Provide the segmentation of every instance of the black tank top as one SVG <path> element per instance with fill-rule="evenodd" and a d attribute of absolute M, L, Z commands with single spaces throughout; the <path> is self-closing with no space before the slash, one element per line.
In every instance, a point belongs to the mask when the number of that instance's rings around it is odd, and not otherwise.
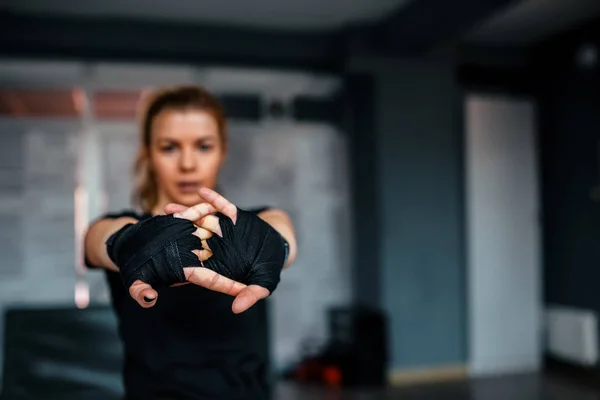
<path fill-rule="evenodd" d="M 261 301 L 245 312 L 237 315 L 231 312 L 233 297 L 211 291 L 192 284 L 162 290 L 154 307 L 145 309 L 132 299 L 123 284 L 118 273 L 106 271 L 112 299 L 112 304 L 118 318 L 120 335 L 124 344 L 124 383 L 127 400 L 194 399 L 261 400 L 270 398 L 268 358 L 268 338 L 267 301 Z M 117 214 L 109 214 L 103 218 L 133 217 L 139 220 L 152 216 L 127 211 Z M 251 210 L 257 213 L 266 208 Z"/>

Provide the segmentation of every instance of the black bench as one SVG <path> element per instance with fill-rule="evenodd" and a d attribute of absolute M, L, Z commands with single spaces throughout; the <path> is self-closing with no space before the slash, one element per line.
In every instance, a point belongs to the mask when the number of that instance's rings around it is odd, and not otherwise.
<path fill-rule="evenodd" d="M 98 399 L 109 400 L 122 398 L 122 347 L 117 331 L 117 321 L 110 306 L 94 306 L 83 310 L 75 308 L 24 308 L 10 308 L 5 311 L 4 358 L 1 400 L 36 399 L 79 399 L 93 400 Z"/>

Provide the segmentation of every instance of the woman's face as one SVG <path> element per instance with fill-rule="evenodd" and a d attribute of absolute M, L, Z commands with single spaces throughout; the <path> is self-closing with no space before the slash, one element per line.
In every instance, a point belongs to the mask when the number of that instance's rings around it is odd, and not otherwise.
<path fill-rule="evenodd" d="M 225 157 L 225 153 L 219 132 L 217 121 L 210 113 L 198 110 L 163 110 L 155 118 L 152 125 L 150 149 L 150 161 L 158 186 L 158 205 L 161 209 L 170 202 L 191 206 L 203 201 L 198 193 L 200 187 L 215 188 L 219 171 Z"/>

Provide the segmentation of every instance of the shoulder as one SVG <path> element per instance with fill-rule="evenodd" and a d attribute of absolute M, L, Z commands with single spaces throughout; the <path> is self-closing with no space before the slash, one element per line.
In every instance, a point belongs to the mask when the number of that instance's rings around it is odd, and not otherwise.
<path fill-rule="evenodd" d="M 273 208 L 269 206 L 262 206 L 258 207 L 253 207 L 246 210 L 247 211 L 254 214 L 258 214 L 262 212 L 272 210 Z"/>

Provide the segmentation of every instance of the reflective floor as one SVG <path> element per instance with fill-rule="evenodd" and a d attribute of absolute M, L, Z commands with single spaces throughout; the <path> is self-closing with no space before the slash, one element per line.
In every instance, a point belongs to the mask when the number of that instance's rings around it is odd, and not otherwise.
<path fill-rule="evenodd" d="M 273 400 L 294 400 L 299 399 L 322 400 L 386 400 L 390 399 L 407 400 L 600 400 L 600 391 L 579 385 L 570 380 L 557 376 L 521 375 L 484 379 L 468 382 L 457 382 L 441 384 L 430 386 L 419 386 L 399 388 L 390 388 L 386 390 L 372 391 L 344 391 L 311 387 L 298 386 L 290 383 L 279 384 Z"/>

